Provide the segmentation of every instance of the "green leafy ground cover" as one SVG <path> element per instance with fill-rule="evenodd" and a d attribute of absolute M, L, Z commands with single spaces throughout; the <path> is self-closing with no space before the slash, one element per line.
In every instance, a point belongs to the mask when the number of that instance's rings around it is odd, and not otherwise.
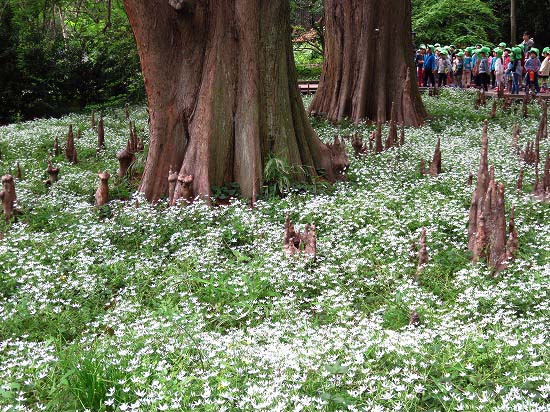
<path fill-rule="evenodd" d="M 469 173 L 478 170 L 482 119 L 488 116 L 489 108 L 473 111 L 471 94 L 448 92 L 424 100 L 433 117 L 423 128 L 407 130 L 405 147 L 358 159 L 351 158 L 349 181 L 321 194 L 294 190 L 285 197 L 261 200 L 253 211 L 242 200 L 214 209 L 199 202 L 184 208 L 153 207 L 141 200 L 136 209 L 132 184 L 111 179 L 111 203 L 99 212 L 92 207 L 98 168 L 116 172 L 115 153 L 124 146 L 127 130 L 122 110 L 105 113 L 107 151 L 96 155 L 96 138 L 84 114 L 0 127 L 1 173 L 13 172 L 18 160 L 24 172 L 24 181 L 16 181 L 21 217 L 7 228 L 0 244 L 0 410 L 5 411 L 182 411 L 401 411 L 548 411 L 550 390 L 549 343 L 550 208 L 533 200 L 528 191 L 534 179 L 533 167 L 522 165 L 510 147 L 512 124 L 516 121 L 522 125 L 521 143 L 534 138 L 540 110 L 533 104 L 528 120 L 500 113 L 489 125 L 489 162 L 495 165 L 497 179 L 506 184 L 507 211 L 514 204 L 520 244 L 517 260 L 495 280 L 483 264 L 471 265 L 466 247 L 468 209 L 473 188 L 466 185 Z M 318 258 L 314 261 L 286 258 L 282 252 L 283 222 L 287 211 L 299 228 L 314 222 L 318 227 Z M 80 163 L 72 166 L 58 156 L 54 162 L 61 167 L 60 181 L 49 190 L 43 187 L 46 153 L 56 136 L 64 137 L 70 122 L 83 131 L 83 137 L 76 141 Z M 409 255 L 409 244 L 418 239 L 422 226 L 427 228 L 429 262 L 417 285 L 413 281 L 416 265 Z M 431 157 L 438 136 L 442 139 L 443 173 L 435 179 L 418 175 L 419 159 Z M 334 127 L 319 121 L 314 127 L 327 142 L 334 134 L 358 131 L 367 135 L 372 125 Z M 146 128 L 145 108 L 136 108 L 130 113 L 140 128 Z M 525 168 L 525 192 L 515 192 L 515 181 L 521 167 Z M 416 309 L 423 323 L 419 327 L 407 326 L 410 310 Z"/>

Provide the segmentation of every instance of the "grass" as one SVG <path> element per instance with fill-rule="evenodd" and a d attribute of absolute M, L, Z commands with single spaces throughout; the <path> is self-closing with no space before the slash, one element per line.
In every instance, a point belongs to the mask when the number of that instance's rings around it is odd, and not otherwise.
<path fill-rule="evenodd" d="M 421 129 L 406 129 L 406 145 L 377 155 L 350 159 L 349 180 L 331 187 L 295 187 L 288 178 L 287 168 L 275 159 L 271 184 L 254 210 L 235 198 L 227 205 L 213 208 L 199 202 L 184 208 L 169 208 L 163 203 L 153 207 L 135 194 L 135 181 L 111 178 L 110 203 L 99 212 L 92 207 L 98 169 L 116 175 L 116 152 L 125 146 L 127 127 L 122 109 L 105 112 L 106 150 L 96 153 L 96 137 L 85 114 L 16 124 L 0 128 L 0 173 L 13 172 L 20 162 L 25 179 L 15 181 L 21 215 L 16 222 L 2 223 L 0 246 L 0 411 L 148 411 L 171 410 L 228 411 L 456 411 L 547 411 L 550 393 L 549 344 L 550 207 L 534 200 L 526 188 L 534 181 L 534 167 L 522 164 L 509 146 L 514 121 L 522 126 L 521 145 L 534 138 L 541 110 L 533 103 L 527 120 L 501 111 L 489 124 L 489 162 L 495 165 L 497 179 L 505 184 L 507 211 L 514 205 L 520 245 L 517 259 L 496 279 L 483 264 L 472 265 L 466 245 L 468 210 L 473 189 L 465 181 L 478 168 L 482 119 L 488 117 L 490 107 L 473 110 L 473 94 L 445 90 L 439 97 L 423 97 L 431 117 Z M 307 223 L 317 224 L 318 257 L 314 260 L 287 258 L 282 252 L 283 223 L 287 212 L 300 230 Z M 70 122 L 83 133 L 76 142 L 80 163 L 70 166 L 60 154 L 53 162 L 61 168 L 60 179 L 51 189 L 44 188 L 46 157 L 56 135 L 63 142 Z M 314 126 L 322 140 L 331 141 L 334 135 L 369 134 L 373 125 L 344 123 L 340 128 L 315 118 Z M 442 137 L 443 173 L 436 178 L 419 176 L 419 160 L 431 158 L 438 137 Z M 416 284 L 416 261 L 408 249 L 426 227 L 429 261 Z M 130 111 L 140 130 L 148 129 L 145 108 L 135 107 Z M 525 192 L 513 190 L 520 168 L 525 169 Z M 413 308 L 422 320 L 418 327 L 408 325 Z M 224 195 L 238 187 L 218 188 Z M 542 150 L 550 150 L 550 142 L 543 141 Z M 135 167 L 142 170 L 144 158 Z"/>

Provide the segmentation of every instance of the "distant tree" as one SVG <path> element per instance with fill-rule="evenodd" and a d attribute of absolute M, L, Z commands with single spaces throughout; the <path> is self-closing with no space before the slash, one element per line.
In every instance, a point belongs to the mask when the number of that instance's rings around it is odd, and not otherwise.
<path fill-rule="evenodd" d="M 540 48 L 550 45 L 550 30 L 548 30 L 548 21 L 550 21 L 550 0 L 487 0 L 487 2 L 493 10 L 499 21 L 499 27 L 498 32 L 499 36 L 507 42 L 511 41 L 511 6 L 512 2 L 516 2 L 516 21 L 514 35 L 517 42 L 521 42 L 521 35 L 526 30 L 531 32 L 535 40 L 536 45 Z"/>
<path fill-rule="evenodd" d="M 412 37 L 410 0 L 325 0 L 326 38 L 325 60 L 318 90 L 309 108 L 310 113 L 320 114 L 335 122 L 348 118 L 355 122 L 363 120 L 386 121 L 390 119 L 393 104 L 395 104 L 397 119 L 400 123 L 417 126 L 424 121 L 426 114 L 415 79 L 414 56 Z"/>
<path fill-rule="evenodd" d="M 515 0 L 511 0 L 510 3 L 510 16 L 511 34 L 510 39 L 511 43 L 516 43 L 517 33 L 517 1 Z"/>

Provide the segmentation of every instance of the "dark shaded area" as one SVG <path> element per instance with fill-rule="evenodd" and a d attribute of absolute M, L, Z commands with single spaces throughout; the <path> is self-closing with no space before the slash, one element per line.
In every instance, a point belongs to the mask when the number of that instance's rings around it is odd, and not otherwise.
<path fill-rule="evenodd" d="M 29 4 L 7 1 L 0 8 L 0 124 L 39 117 L 58 116 L 95 104 L 110 105 L 139 100 L 145 96 L 138 58 L 132 33 L 123 10 L 113 9 L 110 27 L 103 19 L 105 15 L 105 5 L 95 8 L 88 8 L 84 1 L 78 10 L 74 4 L 43 0 Z"/>
<path fill-rule="evenodd" d="M 535 46 L 541 48 L 550 45 L 550 30 L 548 30 L 548 22 L 550 18 L 550 1 L 546 0 L 517 0 L 517 31 L 516 36 L 517 42 L 521 42 L 523 31 L 530 31 L 535 41 Z M 510 42 L 510 0 L 488 0 L 487 3 L 491 6 L 499 20 L 499 25 L 501 37 L 506 42 Z"/>

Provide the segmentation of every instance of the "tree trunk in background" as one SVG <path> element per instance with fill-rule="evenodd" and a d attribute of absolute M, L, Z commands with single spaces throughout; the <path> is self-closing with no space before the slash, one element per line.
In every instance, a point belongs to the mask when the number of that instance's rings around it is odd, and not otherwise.
<path fill-rule="evenodd" d="M 325 60 L 318 90 L 309 109 L 311 113 L 324 115 L 330 120 L 336 122 L 348 118 L 355 122 L 367 119 L 374 121 L 386 121 L 390 119 L 392 102 L 395 102 L 399 122 L 412 126 L 420 126 L 427 116 L 419 92 L 416 80 L 411 23 L 411 7 L 410 0 L 325 0 L 325 19 L 326 23 L 325 46 Z"/>
<path fill-rule="evenodd" d="M 226 183 L 237 182 L 244 197 L 253 198 L 260 192 L 264 165 L 271 155 L 286 159 L 290 165 L 304 165 L 314 172 L 322 168 L 331 181 L 337 177 L 331 160 L 332 148 L 322 143 L 309 124 L 298 89 L 291 46 L 289 1 L 265 0 L 123 0 L 135 36 L 144 76 L 150 114 L 151 143 L 140 189 L 151 202 L 168 193 L 168 172 L 171 166 L 182 174 L 193 175 L 193 189 L 196 195 L 210 196 L 211 186 L 222 186 Z"/>
<path fill-rule="evenodd" d="M 516 43 L 517 30 L 516 11 L 517 10 L 516 5 L 516 0 L 511 0 L 510 18 L 511 30 L 511 45 L 515 45 Z"/>

